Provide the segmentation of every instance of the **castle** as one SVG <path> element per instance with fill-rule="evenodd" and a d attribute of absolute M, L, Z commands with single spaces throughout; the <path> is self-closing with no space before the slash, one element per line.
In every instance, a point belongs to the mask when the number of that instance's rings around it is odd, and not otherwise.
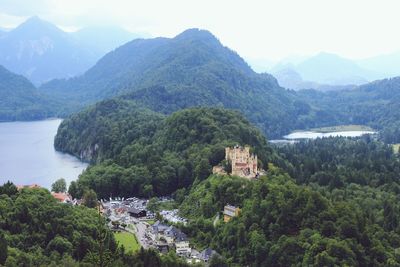
<path fill-rule="evenodd" d="M 252 178 L 256 178 L 260 175 L 260 171 L 258 168 L 258 164 L 257 155 L 254 154 L 250 154 L 250 147 L 248 146 L 244 147 L 237 145 L 232 148 L 227 146 L 225 149 L 225 161 L 231 165 L 231 174 L 237 176 L 238 176 L 250 179 Z M 225 168 L 221 164 L 213 167 L 213 173 L 215 174 L 226 175 L 227 173 Z"/>
<path fill-rule="evenodd" d="M 257 155 L 250 154 L 250 147 L 248 146 L 242 147 L 237 145 L 232 148 L 229 147 L 225 148 L 225 160 L 231 163 L 232 169 L 232 175 L 234 175 L 249 178 L 255 178 L 258 174 L 257 159 Z"/>

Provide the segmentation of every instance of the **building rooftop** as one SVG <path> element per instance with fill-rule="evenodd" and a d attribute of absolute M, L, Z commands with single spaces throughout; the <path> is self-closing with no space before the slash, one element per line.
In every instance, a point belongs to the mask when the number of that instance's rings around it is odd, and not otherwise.
<path fill-rule="evenodd" d="M 205 249 L 200 253 L 199 258 L 204 261 L 208 261 L 213 257 L 211 256 L 218 255 L 218 253 L 214 250 L 211 249 L 211 248 L 207 248 Z"/>
<path fill-rule="evenodd" d="M 188 239 L 186 234 L 184 233 L 179 229 L 173 226 L 170 226 L 165 232 L 166 235 L 171 237 L 175 239 L 175 241 L 187 241 Z"/>
<path fill-rule="evenodd" d="M 71 198 L 69 194 L 65 193 L 59 193 L 53 192 L 51 193 L 54 198 L 61 202 L 64 202 L 71 201 Z"/>
<path fill-rule="evenodd" d="M 128 211 L 128 213 L 138 214 L 144 211 L 145 210 L 134 208 L 129 208 Z"/>

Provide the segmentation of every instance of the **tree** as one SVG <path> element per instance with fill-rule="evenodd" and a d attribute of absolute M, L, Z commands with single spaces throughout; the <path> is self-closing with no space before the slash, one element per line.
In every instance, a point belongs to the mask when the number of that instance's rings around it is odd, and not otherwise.
<path fill-rule="evenodd" d="M 210 260 L 209 265 L 211 267 L 227 267 L 228 265 L 225 259 L 219 255 L 217 254 L 216 254 L 212 256 Z"/>
<path fill-rule="evenodd" d="M 60 193 L 65 193 L 67 189 L 66 182 L 64 178 L 61 178 L 59 179 L 52 184 L 51 191 L 54 192 L 58 193 L 62 192 Z"/>
<path fill-rule="evenodd" d="M 50 241 L 47 247 L 48 250 L 51 251 L 56 251 L 62 255 L 65 253 L 69 253 L 72 251 L 73 245 L 66 239 L 60 236 L 56 236 L 55 238 Z"/>
<path fill-rule="evenodd" d="M 16 187 L 12 182 L 8 181 L 7 183 L 3 184 L 3 186 L 0 186 L 0 195 L 3 194 L 5 194 L 9 196 L 15 195 L 18 191 Z"/>
<path fill-rule="evenodd" d="M 72 197 L 73 198 L 79 198 L 82 196 L 78 194 L 81 192 L 79 190 L 79 188 L 76 181 L 72 181 L 70 184 L 68 191 L 68 192 Z"/>
<path fill-rule="evenodd" d="M 95 208 L 97 205 L 97 194 L 92 189 L 85 191 L 83 198 L 83 204 L 88 207 L 91 208 Z"/>
<path fill-rule="evenodd" d="M 4 265 L 4 264 L 6 260 L 8 255 L 8 251 L 7 240 L 6 240 L 4 235 L 1 231 L 0 234 L 0 265 Z"/>

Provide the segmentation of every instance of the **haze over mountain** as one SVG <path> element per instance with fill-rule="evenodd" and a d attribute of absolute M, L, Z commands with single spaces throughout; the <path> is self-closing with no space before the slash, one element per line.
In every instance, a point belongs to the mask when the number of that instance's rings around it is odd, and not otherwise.
<path fill-rule="evenodd" d="M 68 33 L 63 31 L 51 23 L 44 21 L 37 17 L 32 17 L 14 29 L 7 32 L 0 33 L 0 63 L 15 73 L 21 74 L 30 79 L 33 83 L 38 84 L 56 78 L 72 77 L 85 71 L 107 52 L 129 40 L 135 38 L 136 36 L 120 29 L 114 28 L 103 28 L 83 29 L 75 33 Z M 103 39 L 105 38 L 112 40 L 107 42 Z M 98 36 L 101 38 L 93 38 L 93 36 Z"/>
<path fill-rule="evenodd" d="M 323 84 L 316 82 L 303 80 L 302 76 L 297 72 L 292 64 L 287 64 L 277 67 L 275 67 L 272 71 L 273 76 L 277 79 L 280 86 L 285 88 L 297 90 L 306 89 L 314 89 L 320 91 L 327 91 L 338 90 L 351 89 L 357 86 L 352 84 L 346 85 L 337 85 Z"/>
<path fill-rule="evenodd" d="M 148 38 L 150 35 L 143 33 L 132 33 L 120 27 L 114 26 L 109 26 L 92 26 L 83 28 L 75 32 L 72 32 L 71 35 L 76 38 L 81 45 L 85 46 L 90 49 L 95 49 L 98 55 L 102 56 L 123 44 L 134 39 L 141 38 Z"/>
<path fill-rule="evenodd" d="M 392 53 L 386 54 L 385 54 L 360 60 L 357 61 L 358 64 L 364 68 L 374 71 L 377 73 L 381 73 L 380 77 L 378 78 L 387 78 L 396 76 L 400 76 L 400 51 Z"/>
<path fill-rule="evenodd" d="M 275 76 L 283 87 L 297 90 L 302 89 L 333 90 L 348 88 L 355 85 L 361 85 L 376 80 L 400 75 L 399 67 L 400 65 L 400 53 L 396 53 L 368 58 L 360 60 L 353 60 L 330 53 L 322 52 L 318 54 L 307 58 L 299 62 L 298 60 L 284 60 L 278 63 L 268 71 Z"/>

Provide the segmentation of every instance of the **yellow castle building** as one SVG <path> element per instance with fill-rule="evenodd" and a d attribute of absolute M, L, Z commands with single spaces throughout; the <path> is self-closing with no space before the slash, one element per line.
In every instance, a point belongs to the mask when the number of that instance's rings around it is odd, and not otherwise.
<path fill-rule="evenodd" d="M 233 217 L 239 216 L 241 210 L 240 209 L 240 208 L 230 205 L 226 205 L 225 204 L 223 213 L 224 217 L 224 221 L 225 223 L 230 221 Z"/>
<path fill-rule="evenodd" d="M 230 162 L 232 167 L 232 175 L 234 175 L 249 178 L 255 178 L 258 174 L 257 155 L 250 154 L 250 147 L 248 146 L 242 147 L 237 145 L 232 148 L 228 147 L 225 150 L 225 157 L 226 161 Z"/>

